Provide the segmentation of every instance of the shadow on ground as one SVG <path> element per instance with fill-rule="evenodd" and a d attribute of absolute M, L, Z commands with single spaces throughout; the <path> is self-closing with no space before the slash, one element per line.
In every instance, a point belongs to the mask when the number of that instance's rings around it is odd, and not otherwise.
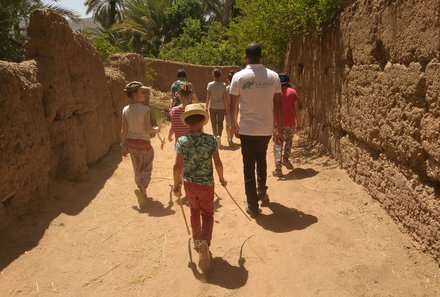
<path fill-rule="evenodd" d="M 281 233 L 288 232 L 296 230 L 302 230 L 318 222 L 318 218 L 310 214 L 306 214 L 298 210 L 293 208 L 289 208 L 281 204 L 274 202 L 269 202 L 268 207 L 272 213 L 268 215 L 260 214 L 256 219 L 257 224 L 261 226 L 265 229 L 277 233 Z"/>
<path fill-rule="evenodd" d="M 295 168 L 288 173 L 279 178 L 278 180 L 284 181 L 291 180 L 298 180 L 303 179 L 310 178 L 318 174 L 320 172 L 310 168 L 305 169 L 301 168 Z"/>
<path fill-rule="evenodd" d="M 197 264 L 193 260 L 191 245 L 191 239 L 189 239 L 188 244 L 188 250 L 190 259 L 188 266 L 191 270 L 195 278 L 203 282 L 210 284 L 219 286 L 228 289 L 232 290 L 240 288 L 246 285 L 249 276 L 249 272 L 247 270 L 244 265 L 246 261 L 242 255 L 244 244 L 253 236 L 251 236 L 244 241 L 240 249 L 240 253 L 238 262 L 236 266 L 232 265 L 226 260 L 220 257 L 216 257 L 211 259 L 211 267 L 209 271 L 204 276 L 197 268 Z"/>
<path fill-rule="evenodd" d="M 176 213 L 177 212 L 172 209 L 172 207 L 174 203 L 171 198 L 166 208 L 160 201 L 158 201 L 151 197 L 148 197 L 146 203 L 145 207 L 141 209 L 137 206 L 132 207 L 140 213 L 145 213 L 150 215 L 148 216 L 157 217 L 162 217 L 172 215 Z"/>
<path fill-rule="evenodd" d="M 117 147 L 113 147 L 106 156 L 99 161 L 82 177 L 80 181 L 59 181 L 55 182 L 51 189 L 51 195 L 42 203 L 36 205 L 25 215 L 20 216 L 12 221 L 8 226 L 0 230 L 0 271 L 2 270 L 21 255 L 37 246 L 42 237 L 53 219 L 64 213 L 70 216 L 74 216 L 80 213 L 94 199 L 105 183 L 112 175 L 121 161 L 121 156 Z"/>

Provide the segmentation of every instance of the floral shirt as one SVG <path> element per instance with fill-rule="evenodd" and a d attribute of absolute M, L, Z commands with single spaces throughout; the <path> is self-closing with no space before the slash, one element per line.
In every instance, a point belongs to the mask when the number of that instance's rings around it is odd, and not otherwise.
<path fill-rule="evenodd" d="M 215 137 L 211 135 L 200 132 L 198 133 L 191 133 L 185 136 L 182 136 L 177 140 L 175 149 L 177 154 L 182 155 L 184 160 L 184 181 L 204 185 L 214 185 L 212 155 L 217 149 L 217 145 Z"/>

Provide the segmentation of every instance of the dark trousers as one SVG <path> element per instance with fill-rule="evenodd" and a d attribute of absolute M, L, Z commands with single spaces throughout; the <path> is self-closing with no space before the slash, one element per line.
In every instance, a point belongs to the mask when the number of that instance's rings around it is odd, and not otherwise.
<path fill-rule="evenodd" d="M 271 136 L 254 136 L 240 135 L 242 156 L 243 158 L 244 171 L 245 191 L 247 199 L 248 207 L 252 209 L 257 209 L 259 200 L 258 195 L 260 193 L 265 193 L 267 189 L 266 183 L 267 177 L 267 170 L 266 153 Z M 255 168 L 257 175 L 257 180 L 255 176 Z M 257 190 L 257 184 L 258 186 L 258 193 Z"/>

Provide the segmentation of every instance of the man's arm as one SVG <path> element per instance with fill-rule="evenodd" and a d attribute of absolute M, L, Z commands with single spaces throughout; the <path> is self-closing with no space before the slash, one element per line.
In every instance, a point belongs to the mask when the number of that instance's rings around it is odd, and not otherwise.
<path fill-rule="evenodd" d="M 238 110 L 239 95 L 232 95 L 231 93 L 230 112 L 232 124 L 232 128 L 236 137 L 239 138 L 238 129 L 239 131 L 238 118 Z"/>
<path fill-rule="evenodd" d="M 283 141 L 283 115 L 282 102 L 282 98 L 281 93 L 275 93 L 273 98 L 274 108 L 277 126 L 276 128 L 278 129 L 278 141 L 281 142 Z"/>

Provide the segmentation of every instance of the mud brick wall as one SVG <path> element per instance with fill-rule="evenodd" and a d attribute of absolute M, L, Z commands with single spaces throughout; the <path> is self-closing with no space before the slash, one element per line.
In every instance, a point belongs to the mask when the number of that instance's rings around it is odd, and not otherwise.
<path fill-rule="evenodd" d="M 381 0 L 361 0 L 346 9 L 332 27 L 319 34 L 312 34 L 293 41 L 287 54 L 285 66 L 299 92 L 303 106 L 303 120 L 310 137 L 326 145 L 355 181 L 361 184 L 378 200 L 404 231 L 412 236 L 424 251 L 431 253 L 440 264 L 440 61 L 440 0 L 391 1 Z"/>
<path fill-rule="evenodd" d="M 51 181 L 57 178 L 77 179 L 92 165 L 107 153 L 111 145 L 118 141 L 120 130 L 122 109 L 128 102 L 123 90 L 126 83 L 130 80 L 146 81 L 146 64 L 142 56 L 134 54 L 122 54 L 115 57 L 109 67 L 104 67 L 98 54 L 88 39 L 79 33 L 73 32 L 64 18 L 50 10 L 36 10 L 31 17 L 28 32 L 29 41 L 26 49 L 27 61 L 20 63 L 12 63 L 0 61 L 0 227 L 5 225 L 18 215 L 27 211 L 30 207 L 48 197 Z"/>
<path fill-rule="evenodd" d="M 164 92 L 168 92 L 173 82 L 177 79 L 176 74 L 179 69 L 185 69 L 187 76 L 187 80 L 192 83 L 199 100 L 204 101 L 206 98 L 206 87 L 209 82 L 213 81 L 212 72 L 216 67 L 222 71 L 221 80 L 226 83 L 227 73 L 232 70 L 236 72 L 240 70 L 240 68 L 236 66 L 208 66 L 188 64 L 184 63 L 147 58 L 146 60 L 148 71 L 148 82 L 153 88 Z"/>

